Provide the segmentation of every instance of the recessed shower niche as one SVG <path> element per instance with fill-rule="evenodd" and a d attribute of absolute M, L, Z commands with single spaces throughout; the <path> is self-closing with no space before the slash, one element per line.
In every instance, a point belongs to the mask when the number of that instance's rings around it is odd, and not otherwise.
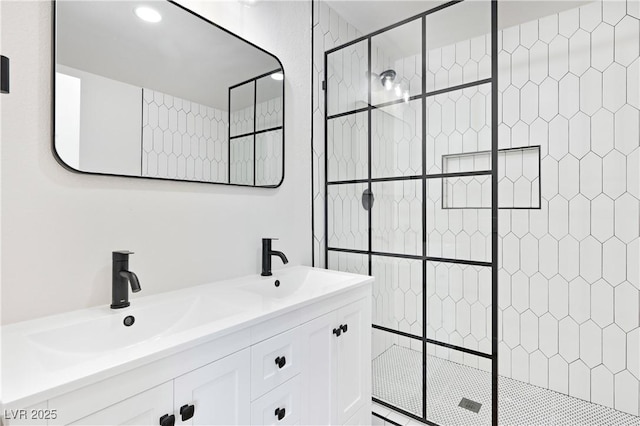
<path fill-rule="evenodd" d="M 64 168 L 83 173 L 262 187 L 279 187 L 284 177 L 284 69 L 277 57 L 172 1 L 123 2 L 101 1 L 59 1 L 55 3 L 54 118 L 54 154 Z"/>

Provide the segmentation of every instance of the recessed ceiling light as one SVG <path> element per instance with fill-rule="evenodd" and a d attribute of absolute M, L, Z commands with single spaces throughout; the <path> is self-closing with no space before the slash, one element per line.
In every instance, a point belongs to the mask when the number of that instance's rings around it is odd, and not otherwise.
<path fill-rule="evenodd" d="M 282 72 L 278 72 L 271 74 L 271 78 L 278 81 L 282 81 L 284 78 L 284 76 Z"/>
<path fill-rule="evenodd" d="M 141 6 L 134 9 L 134 13 L 135 13 L 137 17 L 147 22 L 156 23 L 161 21 L 162 17 L 159 12 L 149 7 Z"/>

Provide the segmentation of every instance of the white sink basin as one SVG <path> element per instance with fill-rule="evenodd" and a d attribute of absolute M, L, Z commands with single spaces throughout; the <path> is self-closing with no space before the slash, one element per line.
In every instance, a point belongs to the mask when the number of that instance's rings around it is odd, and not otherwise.
<path fill-rule="evenodd" d="M 334 288 L 338 286 L 343 286 L 350 277 L 340 274 L 323 270 L 306 268 L 293 268 L 275 272 L 272 276 L 249 280 L 245 283 L 238 286 L 238 289 L 270 299 L 294 299 L 311 298 L 329 292 Z"/>
<path fill-rule="evenodd" d="M 105 311 L 104 315 L 92 319 L 59 326 L 25 336 L 27 341 L 37 349 L 33 352 L 44 367 L 50 369 L 60 369 L 120 350 L 157 341 L 166 336 L 197 327 L 224 318 L 228 318 L 245 310 L 236 305 L 223 300 L 217 301 L 203 295 L 151 304 L 147 306 Z M 125 326 L 124 318 L 132 315 L 135 320 L 131 326 Z"/>
<path fill-rule="evenodd" d="M 178 323 L 198 300 L 194 297 L 177 303 L 164 303 L 153 306 L 115 310 L 104 316 L 94 319 L 50 329 L 32 334 L 27 336 L 28 340 L 35 345 L 51 350 L 68 353 L 95 353 L 119 349 L 144 342 L 162 335 Z M 126 316 L 132 316 L 136 319 L 132 326 L 125 326 L 123 322 Z"/>

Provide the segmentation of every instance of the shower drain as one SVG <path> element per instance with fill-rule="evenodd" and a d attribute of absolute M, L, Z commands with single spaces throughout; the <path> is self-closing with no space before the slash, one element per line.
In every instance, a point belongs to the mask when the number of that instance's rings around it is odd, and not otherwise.
<path fill-rule="evenodd" d="M 479 412 L 482 405 L 481 403 L 467 399 L 468 398 L 462 398 L 458 406 L 462 408 L 466 409 L 475 413 Z"/>

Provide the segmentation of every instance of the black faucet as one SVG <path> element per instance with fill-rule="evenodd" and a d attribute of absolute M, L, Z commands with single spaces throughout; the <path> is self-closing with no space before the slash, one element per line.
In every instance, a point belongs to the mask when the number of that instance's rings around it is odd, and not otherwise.
<path fill-rule="evenodd" d="M 278 251 L 272 250 L 271 246 L 273 240 L 278 240 L 273 238 L 262 238 L 262 276 L 272 276 L 271 267 L 271 257 L 275 255 L 281 259 L 284 264 L 288 264 L 288 260 L 284 253 Z"/>
<path fill-rule="evenodd" d="M 114 251 L 112 254 L 112 298 L 111 309 L 117 309 L 130 306 L 128 288 L 128 282 L 131 286 L 132 292 L 139 292 L 141 289 L 138 278 L 133 272 L 129 271 L 129 255 L 134 253 L 129 251 Z"/>

